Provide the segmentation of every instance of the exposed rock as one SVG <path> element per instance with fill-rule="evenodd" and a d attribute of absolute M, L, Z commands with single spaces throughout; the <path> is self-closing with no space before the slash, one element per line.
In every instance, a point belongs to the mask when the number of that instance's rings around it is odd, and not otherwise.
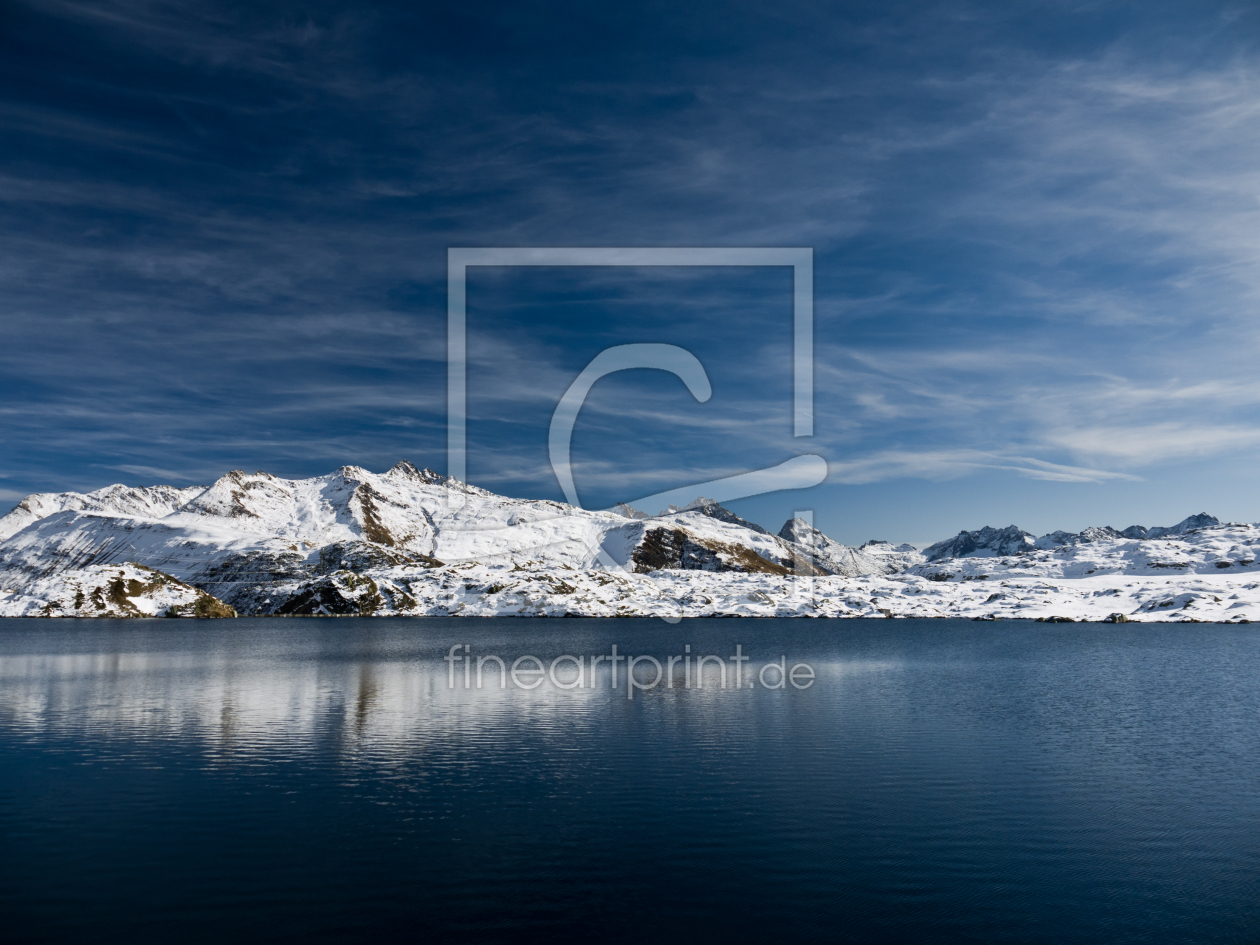
<path fill-rule="evenodd" d="M 949 558 L 1006 556 L 1034 549 L 1035 543 L 1034 536 L 1012 525 L 998 530 L 988 526 L 976 531 L 961 531 L 956 537 L 932 544 L 924 549 L 923 553 L 927 561 L 938 561 Z"/>
<path fill-rule="evenodd" d="M 1194 530 L 1221 524 L 1218 519 L 1206 513 L 1200 513 L 1188 517 L 1177 524 L 1169 527 L 1155 527 L 1148 530 L 1145 536 L 1148 540 L 1172 536 L 1183 536 Z"/>
<path fill-rule="evenodd" d="M 1101 527 L 1089 527 L 1078 533 L 1071 533 L 1064 531 L 1056 531 L 1040 537 L 1035 541 L 1035 547 L 1044 550 L 1066 545 L 1087 543 L 1108 540 L 1112 540 L 1124 537 L 1122 533 L 1108 526 Z"/>
<path fill-rule="evenodd" d="M 1089 527 L 1078 533 L 1056 531 L 1043 536 L 1036 541 L 1035 546 L 1039 549 L 1052 549 L 1061 546 L 1119 539 L 1142 540 L 1166 538 L 1183 536 L 1196 529 L 1220 525 L 1219 519 L 1204 513 L 1188 517 L 1175 526 L 1147 528 L 1138 525 L 1130 526 L 1121 531 L 1109 526 Z"/>
<path fill-rule="evenodd" d="M 916 549 L 912 544 L 904 543 L 894 546 L 891 542 L 872 539 L 862 544 L 858 549 L 869 554 L 879 554 L 883 555 L 915 553 Z"/>
<path fill-rule="evenodd" d="M 697 512 L 713 519 L 747 528 L 759 534 L 769 534 L 767 530 L 754 523 L 748 522 L 711 499 L 701 497 L 694 500 L 681 509 L 671 508 L 672 512 Z"/>
<path fill-rule="evenodd" d="M 55 577 L 24 582 L 16 591 L 7 588 L 0 600 L 0 616 L 57 617 L 237 617 L 234 609 L 206 592 L 159 571 L 132 563 L 116 566 L 89 566 Z"/>
<path fill-rule="evenodd" d="M 711 539 L 699 539 L 680 528 L 657 527 L 648 529 L 633 555 L 634 570 L 643 573 L 664 569 L 727 571 L 784 575 L 792 573 L 790 568 L 767 559 L 744 547 L 718 542 Z"/>
<path fill-rule="evenodd" d="M 1211 516 L 1193 516 L 1169 529 L 1140 529 L 1162 540 L 1137 540 L 1107 527 L 1051 534 L 1035 544 L 1020 529 L 981 529 L 932 546 L 941 563 L 929 563 L 914 548 L 875 541 L 850 549 L 801 522 L 789 522 L 777 537 L 706 499 L 650 520 L 634 510 L 588 511 L 551 501 L 510 498 L 401 462 L 382 475 L 346 465 L 329 475 L 300 481 L 235 470 L 206 489 L 108 487 L 91 494 L 31 495 L 0 521 L 0 601 L 0 615 L 124 616 L 266 614 L 485 614 L 624 616 L 893 616 L 1100 620 L 1122 611 L 1132 620 L 1244 622 L 1260 615 L 1260 526 L 1218 524 Z M 610 568 L 609 557 L 630 572 Z"/>
<path fill-rule="evenodd" d="M 800 547 L 804 556 L 828 573 L 852 577 L 864 575 L 893 573 L 901 568 L 883 558 L 874 556 L 835 541 L 800 518 L 794 518 L 787 521 L 779 532 L 779 537 Z"/>
<path fill-rule="evenodd" d="M 272 612 L 278 615 L 369 616 L 378 612 L 384 603 L 378 584 L 370 578 L 358 575 L 351 571 L 338 571 L 296 589 L 294 593 L 276 607 Z"/>
<path fill-rule="evenodd" d="M 427 555 L 378 545 L 367 541 L 340 541 L 321 547 L 318 552 L 318 562 L 313 569 L 316 574 L 323 574 L 343 570 L 359 572 L 375 568 L 384 568 L 408 565 L 423 568 L 441 567 L 444 563 Z"/>
<path fill-rule="evenodd" d="M 404 460 L 397 463 L 386 472 L 386 476 L 405 479 L 426 484 L 440 484 L 447 481 L 448 477 L 442 475 L 428 468 L 418 469 L 411 462 Z"/>
<path fill-rule="evenodd" d="M 612 511 L 617 514 L 629 519 L 636 520 L 645 520 L 651 517 L 646 513 L 639 510 L 623 502 L 618 504 L 613 507 Z"/>

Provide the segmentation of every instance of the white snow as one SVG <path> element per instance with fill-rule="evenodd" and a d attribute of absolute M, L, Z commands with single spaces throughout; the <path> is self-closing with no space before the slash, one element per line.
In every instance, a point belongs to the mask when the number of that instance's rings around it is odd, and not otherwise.
<path fill-rule="evenodd" d="M 1132 620 L 1260 620 L 1260 527 L 1194 516 L 1173 528 L 1138 530 L 1162 538 L 1128 538 L 1107 527 L 1047 535 L 1036 542 L 1015 528 L 964 533 L 932 548 L 951 545 L 964 555 L 929 561 L 911 547 L 878 542 L 851 549 L 799 521 L 774 536 L 711 503 L 700 502 L 660 516 L 634 518 L 622 511 L 587 511 L 554 502 L 507 498 L 402 462 L 382 475 L 348 465 L 324 477 L 290 481 L 263 473 L 230 472 L 208 488 L 111 486 L 88 494 L 32 495 L 0 521 L 0 616 L 101 614 L 82 601 L 119 578 L 152 585 L 150 567 L 192 586 L 154 585 L 120 611 L 159 614 L 188 607 L 201 589 L 246 613 L 682 615 L 959 617 L 1100 620 L 1119 613 Z M 829 573 L 797 576 L 808 559 Z M 662 565 L 660 547 L 682 556 Z"/>

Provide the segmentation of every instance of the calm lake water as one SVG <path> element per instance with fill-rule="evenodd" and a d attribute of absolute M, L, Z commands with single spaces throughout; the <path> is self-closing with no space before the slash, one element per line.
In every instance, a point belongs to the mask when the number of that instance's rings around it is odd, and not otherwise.
<path fill-rule="evenodd" d="M 715 620 L 370 619 L 226 621 L 0 621 L 0 939 L 32 942 L 462 940 L 505 941 L 545 932 L 614 942 L 820 939 L 851 942 L 1260 942 L 1260 630 L 1246 625 L 1033 625 L 1022 622 Z M 462 665 L 443 661 L 453 643 L 507 659 L 607 652 L 730 656 L 740 644 L 754 672 L 781 655 L 814 668 L 812 687 L 721 689 L 713 665 L 704 689 L 663 686 L 627 698 L 625 689 L 553 686 L 463 689 Z"/>

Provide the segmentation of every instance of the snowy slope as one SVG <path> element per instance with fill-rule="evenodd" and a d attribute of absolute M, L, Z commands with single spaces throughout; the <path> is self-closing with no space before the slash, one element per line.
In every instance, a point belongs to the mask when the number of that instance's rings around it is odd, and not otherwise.
<path fill-rule="evenodd" d="M 1260 549 L 1260 526 L 1222 525 L 1175 540 L 1147 542 L 1126 539 L 1117 545 L 1068 546 L 1058 551 L 999 558 L 962 558 L 916 566 L 903 573 L 852 577 L 782 573 L 661 569 L 646 573 L 567 569 L 541 566 L 508 570 L 471 562 L 422 571 L 407 566 L 331 573 L 301 585 L 299 593 L 273 598 L 268 612 L 333 614 L 663 616 L 965 617 L 979 619 L 1100 620 L 1165 621 L 1260 621 L 1260 571 L 1254 553 Z"/>
<path fill-rule="evenodd" d="M 68 616 L 103 617 L 236 617 L 235 611 L 205 592 L 158 572 L 132 564 L 109 567 L 95 565 L 27 582 L 20 590 L 0 590 L 0 616 L 57 617 Z"/>
<path fill-rule="evenodd" d="M 0 541 L 7 539 L 32 523 L 57 512 L 69 510 L 95 512 L 144 518 L 160 518 L 170 514 L 203 491 L 205 487 L 194 487 L 181 489 L 165 486 L 134 488 L 116 484 L 91 493 L 35 494 L 27 497 L 0 520 Z"/>
<path fill-rule="evenodd" d="M 1032 549 L 1023 553 L 1005 556 L 967 557 L 933 561 L 911 567 L 910 572 L 943 580 L 989 580 L 1001 577 L 1032 575 L 1045 578 L 1074 579 L 1103 575 L 1115 577 L 1164 575 L 1173 572 L 1184 575 L 1253 573 L 1260 546 L 1260 526 L 1241 524 L 1220 524 L 1189 531 L 1179 536 L 1158 539 L 1100 538 L 1090 541 L 1063 542 L 1051 548 Z"/>
<path fill-rule="evenodd" d="M 381 475 L 351 465 L 309 480 L 287 480 L 265 473 L 230 472 L 208 487 L 191 489 L 110 487 L 91 494 L 32 495 L 0 522 L 0 587 L 16 591 L 35 581 L 46 591 L 56 576 L 93 567 L 137 563 L 189 582 L 249 613 L 275 609 L 298 582 L 317 580 L 331 573 L 405 566 L 419 571 L 464 563 L 501 568 L 624 569 L 642 573 L 663 568 L 782 573 L 795 569 L 814 570 L 792 545 L 707 500 L 658 518 L 631 518 L 613 511 L 588 511 L 555 502 L 506 498 L 403 462 Z"/>
<path fill-rule="evenodd" d="M 1048 619 L 1221 620 L 1260 619 L 1260 527 L 1222 523 L 1204 513 L 1167 528 L 1091 528 L 1078 533 L 1055 532 L 1037 539 L 1014 526 L 965 532 L 920 552 L 878 541 L 853 549 L 794 519 L 775 536 L 706 499 L 650 518 L 629 509 L 588 511 L 553 502 L 507 498 L 403 462 L 381 475 L 351 465 L 306 481 L 233 471 L 206 488 L 112 486 L 95 492 L 31 495 L 0 521 L 0 616 L 53 616 L 259 614 L 470 614 L 914 616 L 1026 617 Z"/>
<path fill-rule="evenodd" d="M 794 518 L 785 523 L 778 536 L 808 550 L 813 561 L 832 574 L 850 577 L 873 574 L 884 574 L 902 570 L 891 557 L 870 555 L 859 549 L 855 549 L 837 542 L 799 518 Z"/>
<path fill-rule="evenodd" d="M 913 565 L 921 563 L 925 560 L 924 555 L 913 546 L 907 543 L 898 544 L 894 546 L 891 542 L 879 540 L 868 540 L 857 549 L 868 556 L 884 562 L 887 566 L 888 573 L 904 571 Z"/>

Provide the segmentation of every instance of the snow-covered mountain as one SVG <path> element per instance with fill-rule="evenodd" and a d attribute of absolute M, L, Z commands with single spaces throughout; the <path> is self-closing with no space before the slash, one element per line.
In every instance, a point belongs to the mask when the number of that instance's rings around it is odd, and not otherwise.
<path fill-rule="evenodd" d="M 1120 533 L 1123 537 L 1132 538 L 1156 539 L 1173 536 L 1185 535 L 1195 530 L 1221 524 L 1218 519 L 1206 513 L 1200 513 L 1188 517 L 1176 525 L 1168 527 L 1155 527 L 1148 529 L 1138 525 L 1128 527 Z M 1115 531 L 1108 527 L 1107 531 Z"/>
<path fill-rule="evenodd" d="M 1067 545 L 1087 544 L 1101 541 L 1144 540 L 1185 536 L 1199 529 L 1220 525 L 1219 519 L 1205 513 L 1190 516 L 1173 526 L 1147 528 L 1135 525 L 1121 531 L 1109 526 L 1089 527 L 1078 533 L 1055 531 L 1037 538 L 1013 525 L 999 530 L 988 526 L 975 531 L 962 531 L 957 536 L 931 545 L 924 549 L 923 554 L 927 561 L 939 561 L 952 558 L 971 557 L 990 557 L 1029 553 L 1034 550 L 1048 550 Z"/>
<path fill-rule="evenodd" d="M 1123 532 L 1117 530 L 1109 526 L 1090 526 L 1077 533 L 1071 533 L 1059 530 L 1044 535 L 1037 539 L 1034 546 L 1038 549 L 1052 549 L 1062 546 L 1125 538 L 1142 538 L 1147 530 L 1138 526 L 1133 526 Z"/>
<path fill-rule="evenodd" d="M 1202 513 L 1168 528 L 1090 528 L 1078 533 L 1053 532 L 1038 539 L 1014 526 L 967 531 L 923 550 L 876 541 L 851 549 L 795 518 L 774 535 L 706 498 L 652 517 L 626 506 L 591 512 L 555 502 L 507 498 L 404 462 L 379 475 L 351 465 L 314 479 L 297 480 L 233 471 L 206 488 L 110 486 L 92 493 L 33 494 L 0 520 L 0 616 L 222 616 L 234 614 L 461 614 L 931 616 L 1162 619 L 1260 619 L 1260 527 L 1226 524 Z"/>
<path fill-rule="evenodd" d="M 1035 537 L 1012 524 L 1004 529 L 997 529 L 987 526 L 976 531 L 962 531 L 956 536 L 931 545 L 924 549 L 923 554 L 929 562 L 948 558 L 967 557 L 988 557 L 1014 554 L 1031 549 L 1035 544 Z"/>
<path fill-rule="evenodd" d="M 404 588 L 440 569 L 476 567 L 511 570 L 622 571 L 641 574 L 667 569 L 770 574 L 832 574 L 826 562 L 812 562 L 808 549 L 776 536 L 706 498 L 653 518 L 623 506 L 611 511 L 587 511 L 559 503 L 507 498 L 403 462 L 381 475 L 351 465 L 312 480 L 285 480 L 266 473 L 230 472 L 208 487 L 183 489 L 112 486 L 90 493 L 39 494 L 28 497 L 0 521 L 0 585 L 10 596 L 0 613 L 29 612 L 34 605 L 17 599 L 47 600 L 60 575 L 128 564 L 154 569 L 207 592 L 243 613 L 296 613 L 329 608 L 333 597 L 359 598 L 351 576 L 391 569 L 395 577 L 369 595 L 380 605 L 405 609 L 412 593 Z"/>
<path fill-rule="evenodd" d="M 0 541 L 7 539 L 33 522 L 62 511 L 83 511 L 143 518 L 159 518 L 169 515 L 203 492 L 205 487 L 194 487 L 181 489 L 165 486 L 134 488 L 116 484 L 85 495 L 76 493 L 36 494 L 27 497 L 0 520 Z"/>
<path fill-rule="evenodd" d="M 820 531 L 799 518 L 794 518 L 785 523 L 778 536 L 808 550 L 813 560 L 831 573 L 848 577 L 893 573 L 904 569 L 894 561 L 888 559 L 892 556 L 866 554 L 863 549 L 856 549 L 834 541 Z"/>
<path fill-rule="evenodd" d="M 1056 531 L 1037 539 L 1036 544 L 1037 549 L 1050 549 L 1064 545 L 1086 544 L 1099 541 L 1126 539 L 1154 539 L 1184 536 L 1196 530 L 1220 525 L 1219 519 L 1204 513 L 1188 517 L 1174 526 L 1146 528 L 1140 525 L 1130 526 L 1121 531 L 1109 526 L 1091 527 L 1084 529 L 1079 533 Z"/>
<path fill-rule="evenodd" d="M 887 541 L 871 539 L 859 546 L 858 550 L 864 554 L 889 565 L 887 572 L 892 573 L 903 571 L 911 566 L 925 561 L 924 555 L 913 546 L 907 543 L 895 545 Z"/>
<path fill-rule="evenodd" d="M 862 544 L 858 549 L 870 554 L 886 555 L 915 553 L 916 549 L 912 545 L 905 543 L 894 546 L 891 542 L 872 539 Z"/>
<path fill-rule="evenodd" d="M 0 589 L 0 616 L 89 617 L 236 617 L 236 612 L 231 607 L 203 591 L 160 572 L 130 563 L 114 566 L 89 565 L 42 577 L 28 578 L 18 590 Z"/>

